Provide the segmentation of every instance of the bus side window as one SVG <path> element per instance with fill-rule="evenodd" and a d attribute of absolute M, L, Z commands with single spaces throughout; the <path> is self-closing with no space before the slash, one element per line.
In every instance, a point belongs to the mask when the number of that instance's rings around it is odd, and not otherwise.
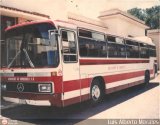
<path fill-rule="evenodd" d="M 114 43 L 108 43 L 108 57 L 118 57 L 118 54 L 116 48 L 116 44 Z"/>
<path fill-rule="evenodd" d="M 108 57 L 117 57 L 118 55 L 117 51 L 116 50 L 116 43 L 115 45 L 116 42 L 115 37 L 111 36 L 107 36 L 108 46 Z"/>
<path fill-rule="evenodd" d="M 108 57 L 111 57 L 124 58 L 126 57 L 126 51 L 124 41 L 124 39 L 119 37 L 108 36 L 107 38 L 108 42 Z"/>
<path fill-rule="evenodd" d="M 139 49 L 139 45 L 138 42 L 133 41 L 129 40 L 126 40 L 126 47 L 127 57 L 130 58 L 139 58 L 140 53 Z"/>
<path fill-rule="evenodd" d="M 149 58 L 149 50 L 146 44 L 140 43 L 140 58 Z"/>
<path fill-rule="evenodd" d="M 62 33 L 62 39 L 61 37 L 62 41 L 62 50 L 64 62 L 76 62 L 77 60 L 77 51 L 76 44 L 75 33 L 72 31 L 66 30 L 62 30 L 61 35 Z"/>
<path fill-rule="evenodd" d="M 79 38 L 78 36 L 79 42 L 79 48 L 80 56 L 83 57 L 107 57 L 106 43 L 105 38 L 105 34 L 100 32 L 88 30 L 86 29 L 79 29 Z"/>
<path fill-rule="evenodd" d="M 156 57 L 156 47 L 154 46 L 149 45 L 149 56 L 152 57 Z"/>
<path fill-rule="evenodd" d="M 83 38 L 79 37 L 79 48 L 80 56 L 85 57 L 87 57 L 88 53 L 89 44 L 85 42 L 87 41 Z"/>

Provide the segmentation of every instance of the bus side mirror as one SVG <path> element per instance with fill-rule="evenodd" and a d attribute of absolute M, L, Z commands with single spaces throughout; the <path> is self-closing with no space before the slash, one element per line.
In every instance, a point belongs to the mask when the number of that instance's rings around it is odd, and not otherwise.
<path fill-rule="evenodd" d="M 50 42 L 53 47 L 56 47 L 57 46 L 57 42 L 54 41 L 57 41 L 59 35 L 60 36 L 59 32 L 58 34 L 58 30 L 48 30 L 49 38 Z"/>
<path fill-rule="evenodd" d="M 56 36 L 60 36 L 60 33 L 59 35 L 58 30 L 48 30 L 49 38 L 50 39 L 52 38 L 50 37 Z"/>

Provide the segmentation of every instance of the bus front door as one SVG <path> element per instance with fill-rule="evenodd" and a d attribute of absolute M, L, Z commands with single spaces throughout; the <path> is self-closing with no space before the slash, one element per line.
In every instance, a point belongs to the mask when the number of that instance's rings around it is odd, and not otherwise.
<path fill-rule="evenodd" d="M 63 93 L 64 91 L 63 98 L 63 102 L 64 106 L 79 102 L 81 101 L 80 94 L 80 87 L 79 68 L 79 64 L 77 48 L 78 47 L 77 44 L 76 31 L 68 29 L 62 29 L 60 30 L 61 36 L 61 50 L 62 56 L 63 78 Z"/>

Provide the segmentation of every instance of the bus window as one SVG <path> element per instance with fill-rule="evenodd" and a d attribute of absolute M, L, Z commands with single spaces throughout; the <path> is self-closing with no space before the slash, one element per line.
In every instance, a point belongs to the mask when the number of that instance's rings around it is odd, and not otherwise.
<path fill-rule="evenodd" d="M 76 46 L 75 33 L 72 31 L 63 30 L 61 34 L 62 34 L 62 50 L 64 62 L 75 62 L 77 61 L 77 57 Z"/>
<path fill-rule="evenodd" d="M 91 31 L 83 29 L 79 29 L 79 48 L 80 56 L 85 57 L 107 57 L 106 43 L 105 39 L 105 35 L 102 33 L 94 31 Z"/>
<path fill-rule="evenodd" d="M 156 47 L 154 46 L 149 45 L 149 56 L 152 57 L 156 57 Z"/>
<path fill-rule="evenodd" d="M 79 52 L 81 57 L 87 57 L 88 55 L 88 51 L 89 45 L 86 41 L 86 39 L 79 37 Z"/>
<path fill-rule="evenodd" d="M 126 53 L 124 41 L 122 38 L 118 37 L 109 36 L 107 37 L 108 41 L 108 57 L 115 57 L 122 58 L 126 57 Z"/>
<path fill-rule="evenodd" d="M 99 57 L 107 57 L 107 46 L 105 41 L 99 41 L 97 45 L 99 49 Z"/>
<path fill-rule="evenodd" d="M 148 50 L 147 44 L 142 43 L 138 44 L 140 45 L 140 58 L 149 58 L 149 48 Z"/>
<path fill-rule="evenodd" d="M 79 31 L 79 36 L 82 37 L 90 38 L 96 40 L 105 41 L 105 35 L 102 33 L 95 31 L 91 31 L 83 29 L 81 29 L 77 30 Z"/>
<path fill-rule="evenodd" d="M 116 41 L 115 37 L 111 36 L 107 36 L 108 43 L 109 42 L 116 42 Z"/>
<path fill-rule="evenodd" d="M 89 31 L 83 29 L 79 29 L 79 36 L 85 37 L 92 38 L 92 33 Z"/>
<path fill-rule="evenodd" d="M 88 39 L 89 46 L 88 49 L 89 51 L 88 56 L 91 57 L 98 57 L 98 45 L 97 47 L 96 42 L 97 41 Z"/>
<path fill-rule="evenodd" d="M 129 40 L 126 40 L 126 47 L 127 57 L 130 58 L 139 58 L 139 46 L 138 42 L 133 41 Z"/>
<path fill-rule="evenodd" d="M 92 38 L 97 40 L 104 41 L 105 41 L 105 37 L 104 34 L 101 34 L 96 32 L 92 32 Z"/>

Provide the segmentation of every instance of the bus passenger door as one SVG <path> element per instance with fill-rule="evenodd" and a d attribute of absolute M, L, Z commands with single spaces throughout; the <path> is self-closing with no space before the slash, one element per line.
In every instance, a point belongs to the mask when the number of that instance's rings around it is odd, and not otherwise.
<path fill-rule="evenodd" d="M 76 31 L 68 29 L 62 29 L 60 30 L 61 36 L 61 51 L 62 59 L 63 77 L 63 93 L 64 91 L 63 98 L 63 104 L 64 106 L 75 103 L 80 102 L 80 88 L 79 71 L 79 64 L 78 55 L 77 48 L 78 50 L 77 42 Z"/>

